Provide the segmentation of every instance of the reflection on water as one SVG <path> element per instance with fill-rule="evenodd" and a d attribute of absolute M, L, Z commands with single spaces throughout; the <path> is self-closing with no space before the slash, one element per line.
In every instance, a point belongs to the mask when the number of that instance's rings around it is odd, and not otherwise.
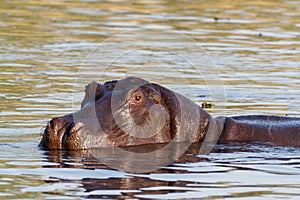
<path fill-rule="evenodd" d="M 299 181 L 300 175 L 299 162 L 299 149 L 290 147 L 276 147 L 260 144 L 230 144 L 228 145 L 217 145 L 210 155 L 200 156 L 196 153 L 200 150 L 198 145 L 193 146 L 176 162 L 169 166 L 160 169 L 152 173 L 142 174 L 138 173 L 132 174 L 114 170 L 104 165 L 87 151 L 75 151 L 71 152 L 55 151 L 40 153 L 34 152 L 29 156 L 23 155 L 22 159 L 6 157 L 6 167 L 0 169 L 2 175 L 1 184 L 5 187 L 1 189 L 17 196 L 21 193 L 27 197 L 44 196 L 66 198 L 80 197 L 85 198 L 131 198 L 135 197 L 159 199 L 198 198 L 249 197 L 253 196 L 274 197 L 283 197 L 296 198 L 300 193 Z M 137 165 L 143 164 L 138 160 L 132 160 Z M 10 191 L 11 185 L 19 190 Z M 6 147 L 11 151 L 14 147 Z M 121 161 L 116 159 L 111 162 Z"/>
<path fill-rule="evenodd" d="M 299 63 L 300 39 L 299 2 L 290 0 L 270 1 L 235 1 L 230 4 L 226 1 L 171 1 L 167 0 L 153 1 L 119 1 L 18 1 L 0 2 L 0 74 L 0 196 L 4 198 L 91 198 L 95 197 L 122 198 L 237 198 L 257 197 L 276 198 L 297 198 L 300 192 L 299 179 L 299 150 L 295 148 L 274 147 L 258 144 L 249 144 L 218 146 L 210 155 L 200 156 L 191 149 L 175 163 L 150 174 L 131 174 L 111 169 L 86 153 L 54 152 L 43 152 L 36 148 L 43 128 L 50 118 L 71 112 L 79 107 L 85 85 L 92 80 L 105 81 L 120 78 L 126 75 L 135 75 L 160 83 L 187 96 L 200 105 L 204 101 L 213 102 L 216 106 L 207 110 L 214 115 L 265 114 L 300 116 L 300 82 Z M 172 31 L 189 37 L 165 37 Z M 144 30 L 152 30 L 153 35 Z M 105 159 L 111 158 L 106 154 Z"/>

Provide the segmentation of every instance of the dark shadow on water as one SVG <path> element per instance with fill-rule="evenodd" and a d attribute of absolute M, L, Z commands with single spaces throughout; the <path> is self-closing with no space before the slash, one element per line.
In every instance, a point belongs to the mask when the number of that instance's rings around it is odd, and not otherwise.
<path fill-rule="evenodd" d="M 110 166 L 116 166 L 126 158 L 127 165 L 128 162 L 136 165 L 139 163 L 139 165 L 143 164 L 144 165 L 149 164 L 150 159 L 152 161 L 151 165 L 157 165 L 158 171 L 159 169 L 166 166 L 161 164 L 167 163 L 162 161 L 167 160 L 168 163 L 179 162 L 197 162 L 203 160 L 196 155 L 198 155 L 201 144 L 193 144 L 187 149 L 183 155 L 176 153 L 182 151 L 178 150 L 184 148 L 190 144 L 182 143 L 175 143 L 171 148 L 167 149 L 170 151 L 165 151 L 160 154 L 155 154 L 156 156 L 151 158 L 143 157 L 138 157 L 128 156 L 125 158 L 123 152 L 134 153 L 134 155 L 152 152 L 156 152 L 156 150 L 160 149 L 166 145 L 164 144 L 155 144 L 138 146 L 126 147 L 119 148 L 117 147 L 97 149 L 83 150 L 68 151 L 60 150 L 51 150 L 44 153 L 47 158 L 49 162 L 53 162 L 59 165 L 49 167 L 64 168 L 71 168 L 100 169 L 104 168 L 109 169 L 114 169 Z M 118 154 L 121 149 L 122 153 Z"/>
<path fill-rule="evenodd" d="M 125 178 L 116 178 L 114 177 L 106 179 L 88 177 L 80 180 L 71 180 L 53 177 L 46 182 L 51 183 L 65 182 L 74 183 L 81 183 L 85 191 L 88 195 L 84 198 L 113 198 L 117 199 L 122 198 L 133 198 L 137 194 L 165 194 L 177 192 L 179 191 L 174 190 L 141 191 L 141 188 L 160 187 L 185 187 L 190 182 L 183 181 L 173 182 L 175 181 L 153 180 L 148 177 L 141 177 L 144 175 L 148 175 L 151 173 L 146 173 L 144 174 L 130 174 Z M 115 166 L 119 163 L 122 162 L 123 157 L 116 157 L 116 152 L 119 148 L 108 148 L 104 149 L 99 149 L 75 151 L 61 151 L 59 150 L 45 151 L 45 155 L 48 159 L 49 162 L 58 164 L 59 165 L 44 166 L 47 168 L 76 168 L 94 170 L 109 170 L 113 171 L 117 170 L 103 164 L 103 161 L 111 165 Z M 153 172 L 151 172 L 152 174 L 183 173 L 184 171 L 169 169 L 164 169 L 161 162 L 162 159 L 168 159 L 170 160 L 175 159 L 171 156 L 179 156 L 175 153 L 177 148 L 181 148 L 187 144 L 177 144 L 173 146 L 172 151 L 168 152 L 170 155 L 157 155 L 157 157 L 151 159 L 152 165 L 156 163 L 161 168 Z M 197 157 L 198 151 L 199 153 L 200 144 L 193 144 L 176 162 L 182 163 L 191 162 L 199 162 L 207 159 Z M 157 145 L 146 145 L 135 147 L 122 148 L 123 151 L 144 153 L 156 151 L 156 150 L 161 148 L 166 144 L 161 144 Z M 131 157 L 132 160 L 127 160 L 133 164 L 140 165 L 141 161 L 145 165 L 147 161 L 146 157 L 144 161 L 140 159 L 136 160 Z M 106 190 L 120 192 L 120 195 L 112 194 L 110 195 L 106 194 L 102 194 L 98 191 L 108 191 Z M 91 194 L 97 190 L 96 194 Z M 97 158 L 94 157 L 96 153 Z M 113 164 L 114 161 L 117 164 Z"/>
<path fill-rule="evenodd" d="M 278 147 L 266 144 L 254 144 L 232 143 L 230 144 L 216 145 L 210 154 L 206 155 L 199 155 L 199 149 L 202 144 L 192 144 L 184 154 L 168 166 L 162 166 L 157 170 L 150 173 L 140 173 L 136 174 L 124 172 L 125 177 L 113 177 L 103 178 L 87 176 L 81 179 L 66 179 L 59 177 L 51 176 L 52 179 L 45 181 L 49 183 L 79 183 L 84 190 L 82 197 L 87 198 L 107 198 L 114 199 L 135 198 L 140 195 L 164 195 L 174 193 L 179 193 L 188 192 L 195 188 L 200 191 L 203 188 L 222 189 L 224 185 L 218 185 L 211 183 L 206 183 L 201 185 L 204 180 L 172 180 L 168 180 L 167 175 L 175 176 L 207 174 L 212 173 L 214 177 L 218 172 L 221 176 L 233 170 L 252 171 L 280 174 L 280 171 L 274 171 L 261 167 L 267 165 L 271 162 L 279 165 L 286 165 L 287 162 L 291 162 L 294 158 L 295 153 L 300 152 L 299 148 L 287 147 Z M 56 165 L 48 165 L 44 168 L 76 168 L 83 169 L 82 174 L 87 170 L 99 170 L 99 174 L 103 170 L 113 173 L 120 170 L 110 168 L 111 162 L 119 163 L 125 158 L 112 156 L 115 152 L 114 148 L 99 149 L 95 159 L 95 151 L 86 150 L 80 151 L 45 151 L 45 156 L 50 163 L 56 163 Z M 177 144 L 168 155 L 158 155 L 156 159 L 151 158 L 152 165 L 156 163 L 159 166 L 163 157 L 171 160 L 174 155 L 176 158 L 176 148 L 182 148 L 182 144 Z M 150 152 L 160 148 L 160 145 L 148 145 L 144 146 L 127 148 L 128 152 Z M 190 170 L 195 163 L 200 165 L 208 164 L 207 171 Z M 135 160 L 131 156 L 130 165 L 136 165 L 145 164 L 147 160 Z M 216 170 L 210 170 L 210 166 L 223 168 Z M 298 159 L 291 164 L 297 165 Z M 290 174 L 287 170 L 286 174 Z M 197 187 L 192 186 L 197 184 Z M 289 153 L 292 155 L 290 158 Z M 290 173 L 296 173 L 291 171 Z"/>

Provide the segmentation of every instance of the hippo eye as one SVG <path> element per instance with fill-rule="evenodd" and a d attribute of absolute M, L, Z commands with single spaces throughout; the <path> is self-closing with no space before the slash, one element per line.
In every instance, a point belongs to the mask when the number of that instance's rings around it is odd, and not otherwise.
<path fill-rule="evenodd" d="M 135 96 L 135 101 L 137 102 L 141 101 L 142 97 L 140 96 Z"/>
<path fill-rule="evenodd" d="M 133 102 L 136 103 L 141 103 L 143 100 L 143 94 L 140 92 L 136 92 L 133 96 Z"/>

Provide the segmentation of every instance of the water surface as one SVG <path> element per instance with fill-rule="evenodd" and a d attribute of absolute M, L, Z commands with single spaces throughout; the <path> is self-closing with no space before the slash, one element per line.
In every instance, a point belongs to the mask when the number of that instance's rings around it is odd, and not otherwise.
<path fill-rule="evenodd" d="M 164 199 L 191 198 L 236 198 L 240 199 L 273 198 L 283 198 L 296 199 L 300 194 L 300 149 L 291 147 L 276 147 L 264 144 L 240 144 L 218 145 L 213 152 L 207 155 L 199 155 L 193 147 L 176 162 L 151 173 L 128 173 L 112 169 L 91 157 L 89 152 L 50 152 L 39 150 L 37 146 L 47 121 L 53 117 L 72 112 L 79 108 L 85 85 L 93 80 L 102 82 L 131 75 L 142 77 L 150 81 L 154 81 L 187 96 L 200 105 L 204 101 L 213 102 L 216 106 L 207 110 L 213 115 L 270 114 L 282 116 L 300 116 L 300 110 L 300 31 L 300 5 L 298 1 L 281 0 L 277 1 L 235 1 L 230 4 L 226 1 L 170 1 L 166 0 L 150 1 L 119 1 L 12 1 L 0 3 L 0 73 L 0 198 L 28 199 L 37 198 L 53 199 L 96 198 L 160 198 Z M 109 155 L 103 157 L 108 160 Z"/>

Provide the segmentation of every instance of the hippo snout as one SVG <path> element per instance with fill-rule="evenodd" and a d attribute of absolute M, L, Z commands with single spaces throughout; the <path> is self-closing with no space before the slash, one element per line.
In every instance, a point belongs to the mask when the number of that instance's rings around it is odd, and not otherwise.
<path fill-rule="evenodd" d="M 65 116 L 59 117 L 53 118 L 53 119 L 49 121 L 43 134 L 43 137 L 39 145 L 40 148 L 45 149 L 66 149 L 66 147 L 71 145 L 67 142 L 70 138 L 75 136 L 80 128 L 81 128 L 81 124 L 79 123 L 75 125 L 74 124 L 73 119 L 73 115 L 67 115 Z M 77 140 L 73 140 L 73 142 L 72 146 L 77 146 L 80 144 L 75 144 Z"/>

